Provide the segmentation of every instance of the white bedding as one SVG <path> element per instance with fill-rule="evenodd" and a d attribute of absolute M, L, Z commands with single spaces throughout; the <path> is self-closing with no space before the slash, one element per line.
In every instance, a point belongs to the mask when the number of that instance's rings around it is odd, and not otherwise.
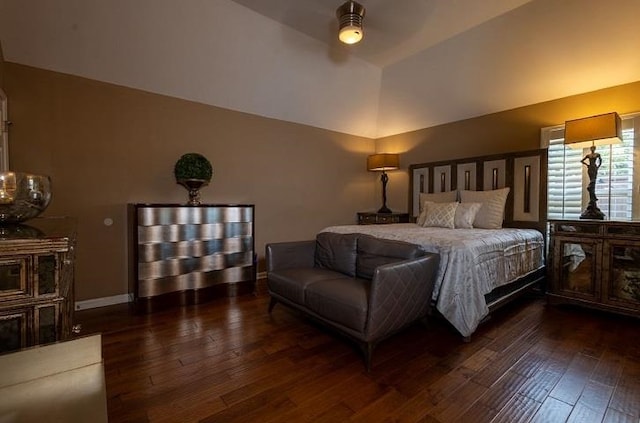
<path fill-rule="evenodd" d="M 344 233 L 364 233 L 381 238 L 405 241 L 421 245 L 426 251 L 439 253 L 441 257 L 439 269 L 434 289 L 433 299 L 439 312 L 464 336 L 470 336 L 475 330 L 480 322 L 489 312 L 484 296 L 495 288 L 509 283 L 520 277 L 539 269 L 544 265 L 543 251 L 544 241 L 541 233 L 531 229 L 450 229 L 418 226 L 414 223 L 386 225 L 349 225 L 328 227 L 322 231 Z"/>

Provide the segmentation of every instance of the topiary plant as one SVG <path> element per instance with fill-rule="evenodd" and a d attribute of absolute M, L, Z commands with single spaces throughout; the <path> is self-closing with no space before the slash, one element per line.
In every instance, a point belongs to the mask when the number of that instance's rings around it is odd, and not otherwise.
<path fill-rule="evenodd" d="M 208 182 L 211 180 L 213 173 L 212 165 L 210 163 L 203 155 L 196 153 L 188 153 L 183 155 L 182 155 L 175 165 L 174 172 L 175 177 L 178 182 L 186 180 L 202 180 Z"/>
<path fill-rule="evenodd" d="M 189 205 L 196 206 L 200 204 L 200 198 L 199 189 L 210 182 L 213 174 L 213 170 L 209 161 L 203 155 L 196 153 L 186 153 L 176 163 L 174 169 L 174 174 L 177 182 L 187 188 L 189 195 Z"/>

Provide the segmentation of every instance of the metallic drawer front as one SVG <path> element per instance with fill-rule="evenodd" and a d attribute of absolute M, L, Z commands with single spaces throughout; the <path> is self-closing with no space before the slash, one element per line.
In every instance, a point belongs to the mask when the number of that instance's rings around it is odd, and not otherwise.
<path fill-rule="evenodd" d="M 233 267 L 211 272 L 192 272 L 178 275 L 174 277 L 170 277 L 139 281 L 139 298 L 152 297 L 163 294 L 193 289 L 195 290 L 209 287 L 214 285 L 228 283 L 234 283 L 253 279 L 253 271 L 252 267 Z"/>
<path fill-rule="evenodd" d="M 162 242 L 138 244 L 138 259 L 140 263 L 146 263 L 165 260 L 182 257 L 200 257 L 220 253 L 230 254 L 239 252 L 252 251 L 253 247 L 253 239 L 250 235 L 233 238 L 228 238 L 202 241 L 198 240 L 174 242 Z"/>
<path fill-rule="evenodd" d="M 156 207 L 148 207 L 140 206 L 137 210 L 137 270 L 138 298 L 151 297 L 172 292 L 205 288 L 220 284 L 253 280 L 254 274 L 253 207 L 248 206 Z"/>
<path fill-rule="evenodd" d="M 252 266 L 253 262 L 253 251 L 226 254 L 220 253 L 199 257 L 179 257 L 146 263 L 139 263 L 139 280 L 148 279 L 154 279 L 196 272 L 209 272 L 234 267 Z"/>
<path fill-rule="evenodd" d="M 143 244 L 146 243 L 158 243 L 175 242 L 193 240 L 223 239 L 241 236 L 251 236 L 253 224 L 249 222 L 224 222 L 226 223 L 204 224 L 173 224 L 149 226 L 138 226 L 138 242 Z"/>
<path fill-rule="evenodd" d="M 253 207 L 235 206 L 189 207 L 190 206 L 178 207 L 142 207 L 138 209 L 138 226 L 144 226 L 185 225 L 192 224 L 196 225 L 207 224 L 216 224 L 222 222 L 253 222 Z"/>

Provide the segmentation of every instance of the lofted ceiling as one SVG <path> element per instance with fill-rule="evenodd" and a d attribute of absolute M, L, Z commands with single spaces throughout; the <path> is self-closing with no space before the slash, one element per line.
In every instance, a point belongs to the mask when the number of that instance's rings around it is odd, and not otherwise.
<path fill-rule="evenodd" d="M 335 11 L 345 0 L 232 0 L 259 14 L 311 37 L 326 45 L 333 59 L 346 54 L 366 61 L 382 69 L 376 136 L 382 137 L 591 91 L 640 80 L 640 56 L 633 52 L 640 38 L 635 18 L 640 12 L 640 0 L 464 0 L 358 0 L 366 9 L 364 20 L 364 40 L 349 47 L 337 41 L 338 24 Z"/>
<path fill-rule="evenodd" d="M 359 0 L 366 7 L 363 42 L 349 47 L 338 42 L 336 10 L 345 0 L 182 0 L 177 8 L 175 0 L 0 0 L 0 41 L 6 61 L 51 70 L 248 113 L 370 138 L 380 138 L 632 82 L 640 81 L 640 32 L 636 21 L 640 11 L 640 0 L 366 0 Z"/>
<path fill-rule="evenodd" d="M 348 46 L 341 45 L 337 39 L 337 26 L 336 10 L 345 0 L 231 0 L 262 15 L 294 29 L 336 49 L 348 49 L 350 53 L 380 67 L 392 64 L 520 6 L 533 0 L 358 0 L 366 9 L 364 20 L 365 39 L 356 45 Z"/>

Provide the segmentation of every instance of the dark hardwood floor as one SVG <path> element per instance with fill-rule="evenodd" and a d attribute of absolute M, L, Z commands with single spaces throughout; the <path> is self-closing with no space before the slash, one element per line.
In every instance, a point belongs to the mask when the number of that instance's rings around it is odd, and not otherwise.
<path fill-rule="evenodd" d="M 467 344 L 443 321 L 432 320 L 427 328 L 418 324 L 380 344 L 374 353 L 372 372 L 366 373 L 359 350 L 351 343 L 315 325 L 282 305 L 277 305 L 271 317 L 267 313 L 268 297 L 261 282 L 258 294 L 227 299 L 145 315 L 132 315 L 126 305 L 77 312 L 75 319 L 83 324 L 83 334 L 102 331 L 109 417 L 109 422 L 339 422 L 343 421 L 386 422 L 640 422 L 640 320 L 576 308 L 547 306 L 541 298 L 523 299 L 500 310 L 476 332 Z"/>

